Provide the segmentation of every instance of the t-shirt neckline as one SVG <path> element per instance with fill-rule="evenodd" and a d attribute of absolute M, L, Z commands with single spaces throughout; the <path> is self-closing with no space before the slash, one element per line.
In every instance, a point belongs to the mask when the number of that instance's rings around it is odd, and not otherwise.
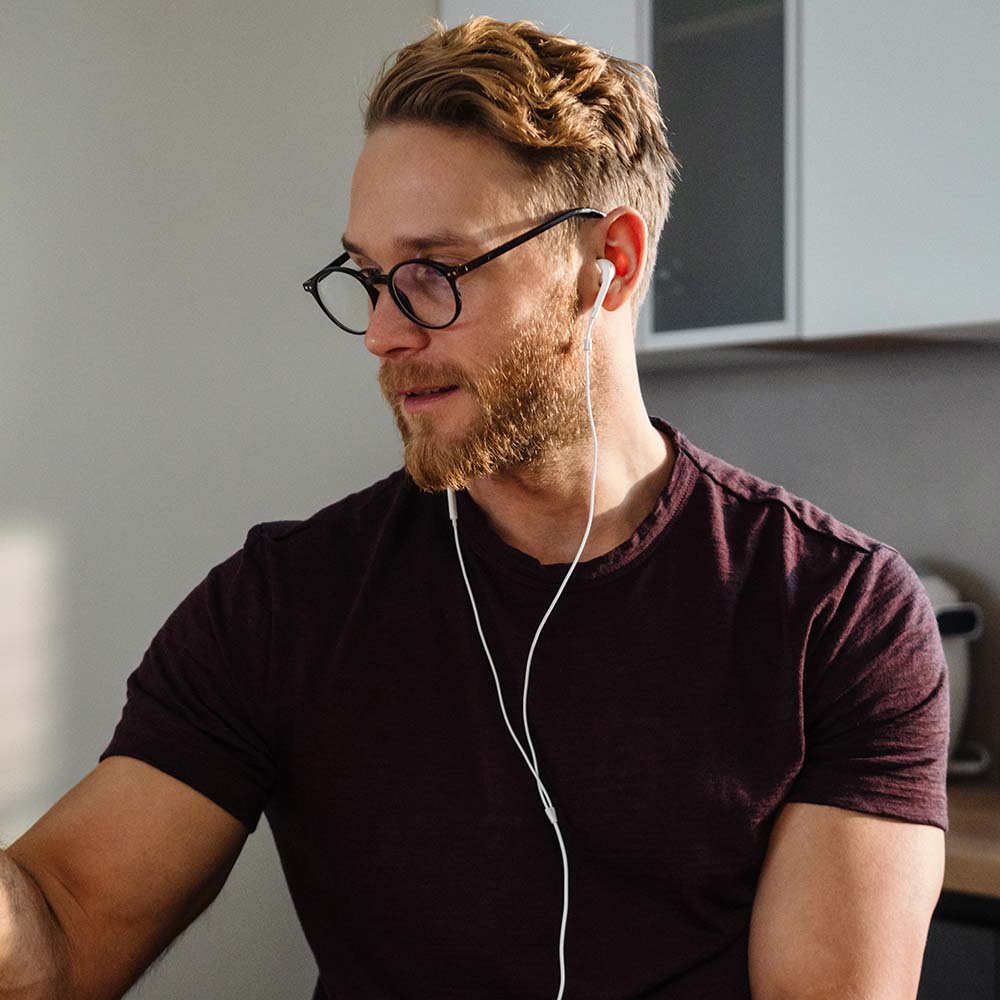
<path fill-rule="evenodd" d="M 696 471 L 688 456 L 686 439 L 677 429 L 661 418 L 651 415 L 649 419 L 653 426 L 667 434 L 674 448 L 675 460 L 669 479 L 649 512 L 630 537 L 610 551 L 592 559 L 578 563 L 568 584 L 603 581 L 635 565 L 668 535 L 668 529 L 690 494 Z M 503 541 L 490 525 L 484 513 L 464 490 L 457 493 L 459 535 L 461 542 L 472 549 L 491 567 L 517 575 L 522 581 L 542 585 L 558 584 L 565 576 L 571 563 L 541 564 L 535 558 Z M 581 537 L 584 525 L 580 524 L 577 541 Z"/>

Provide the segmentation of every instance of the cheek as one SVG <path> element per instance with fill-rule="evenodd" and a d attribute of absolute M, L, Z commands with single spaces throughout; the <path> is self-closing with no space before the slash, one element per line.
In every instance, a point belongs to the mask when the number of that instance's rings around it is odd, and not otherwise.
<path fill-rule="evenodd" d="M 467 287 L 462 288 L 462 310 L 455 331 L 462 344 L 462 355 L 468 359 L 466 370 L 472 377 L 490 367 L 497 358 L 509 352 L 513 341 L 520 337 L 546 335 L 550 338 L 564 334 L 569 339 L 578 291 L 570 274 L 559 276 L 548 273 L 543 262 L 532 258 L 530 265 L 500 267 L 506 262 L 501 258 L 484 266 L 483 273 L 474 272 L 468 276 Z"/>
<path fill-rule="evenodd" d="M 544 282 L 534 260 L 530 264 L 515 259 L 518 253 L 526 248 L 520 247 L 511 252 L 513 256 L 509 261 L 504 255 L 467 276 L 464 285 L 460 284 L 463 300 L 463 314 L 468 304 L 470 317 L 487 326 L 507 328 L 531 318 L 540 306 L 539 286 L 548 284 L 547 275 Z"/>
<path fill-rule="evenodd" d="M 518 295 L 513 295 L 508 291 L 488 286 L 484 283 L 467 296 L 463 293 L 460 317 L 451 329 L 454 333 L 452 344 L 455 360 L 459 361 L 471 377 L 489 365 L 493 358 L 507 347 L 521 324 L 530 313 Z"/>

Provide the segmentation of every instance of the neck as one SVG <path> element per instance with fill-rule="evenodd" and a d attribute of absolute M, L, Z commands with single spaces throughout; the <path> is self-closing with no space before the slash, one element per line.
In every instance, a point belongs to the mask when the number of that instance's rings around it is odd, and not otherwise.
<path fill-rule="evenodd" d="M 470 481 L 466 490 L 486 516 L 493 530 L 508 544 L 546 564 L 573 562 L 588 520 L 594 443 L 590 435 L 528 467 Z M 599 557 L 627 540 L 651 510 L 670 477 L 675 458 L 674 447 L 650 422 L 639 397 L 627 410 L 619 409 L 597 425 L 599 452 L 593 524 L 580 561 Z"/>

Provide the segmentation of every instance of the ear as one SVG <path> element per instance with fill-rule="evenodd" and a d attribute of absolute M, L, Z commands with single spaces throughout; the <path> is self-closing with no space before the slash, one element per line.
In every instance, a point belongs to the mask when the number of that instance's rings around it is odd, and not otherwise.
<path fill-rule="evenodd" d="M 611 260 L 616 268 L 616 273 L 603 304 L 603 310 L 615 311 L 633 299 L 640 283 L 645 263 L 647 246 L 647 230 L 642 216 L 634 209 L 627 207 L 619 207 L 610 212 L 597 229 L 596 241 L 592 251 L 594 260 L 601 257 Z M 586 292 L 590 302 L 595 301 L 600 284 L 600 270 L 595 266 L 589 279 Z"/>

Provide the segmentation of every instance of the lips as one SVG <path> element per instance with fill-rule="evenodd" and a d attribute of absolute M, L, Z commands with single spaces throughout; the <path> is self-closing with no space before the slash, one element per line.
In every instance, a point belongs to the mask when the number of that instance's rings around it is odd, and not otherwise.
<path fill-rule="evenodd" d="M 402 390 L 401 395 L 410 398 L 432 395 L 450 391 L 458 388 L 458 385 L 446 385 L 444 386 L 427 386 L 413 387 L 408 389 Z"/>
<path fill-rule="evenodd" d="M 409 414 L 415 414 L 434 411 L 441 407 L 445 406 L 446 402 L 458 395 L 460 388 L 456 385 L 444 385 L 440 386 L 414 386 L 400 393 L 398 397 L 402 410 Z"/>

